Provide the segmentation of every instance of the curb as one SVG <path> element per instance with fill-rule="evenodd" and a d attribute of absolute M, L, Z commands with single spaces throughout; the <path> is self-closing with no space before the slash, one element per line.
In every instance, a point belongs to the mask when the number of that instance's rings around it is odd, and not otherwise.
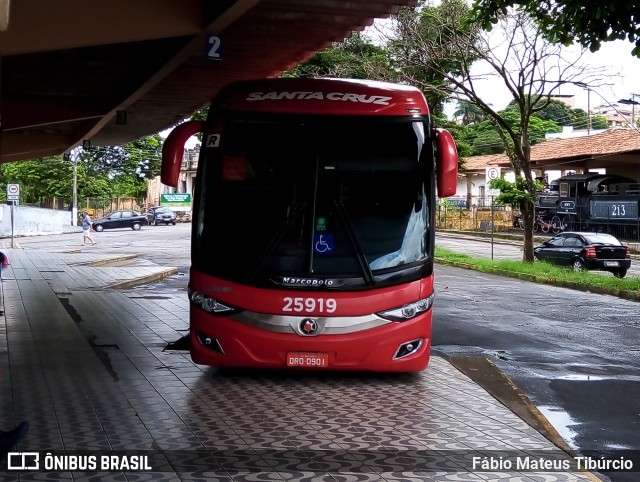
<path fill-rule="evenodd" d="M 113 284 L 105 286 L 103 289 L 124 289 L 154 281 L 160 280 L 168 277 L 178 272 L 179 271 L 177 267 L 173 267 L 169 268 L 165 268 L 163 271 L 149 275 L 122 282 L 113 283 Z"/>
<path fill-rule="evenodd" d="M 122 261 L 133 259 L 138 257 L 138 255 L 132 254 L 130 255 L 126 255 L 118 256 L 111 258 L 102 259 L 93 261 L 88 261 L 73 263 L 69 264 L 69 266 L 100 266 Z M 83 252 L 80 250 L 75 251 L 71 251 L 71 253 Z"/>
<path fill-rule="evenodd" d="M 505 270 L 485 271 L 474 265 L 465 263 L 447 260 L 436 257 L 434 259 L 438 264 L 453 266 L 499 276 L 503 276 L 543 284 L 547 284 L 581 291 L 587 293 L 591 293 L 614 296 L 631 301 L 640 302 L 640 291 L 618 290 L 617 289 L 611 290 L 603 288 L 595 287 L 588 288 L 574 282 L 566 282 L 548 278 Z"/>
<path fill-rule="evenodd" d="M 14 241 L 14 245 L 13 248 L 12 248 L 11 243 L 10 241 L 6 242 L 4 241 L 0 241 L 0 249 L 16 249 L 22 249 L 22 248 L 18 242 Z"/>
<path fill-rule="evenodd" d="M 571 448 L 544 415 L 539 411 L 535 405 L 517 385 L 490 359 L 485 357 L 465 357 L 440 355 L 459 371 L 481 387 L 526 423 L 541 434 L 557 447 L 572 457 L 578 456 L 577 452 Z M 582 473 L 594 482 L 604 482 L 594 473 L 583 469 Z"/>

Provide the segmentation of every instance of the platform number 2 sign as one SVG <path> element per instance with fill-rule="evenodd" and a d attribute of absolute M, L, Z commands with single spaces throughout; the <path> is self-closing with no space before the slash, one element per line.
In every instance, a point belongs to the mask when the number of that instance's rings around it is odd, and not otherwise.
<path fill-rule="evenodd" d="M 207 43 L 206 50 L 208 59 L 217 60 L 222 60 L 222 41 L 221 37 L 214 35 L 210 35 L 207 39 Z"/>

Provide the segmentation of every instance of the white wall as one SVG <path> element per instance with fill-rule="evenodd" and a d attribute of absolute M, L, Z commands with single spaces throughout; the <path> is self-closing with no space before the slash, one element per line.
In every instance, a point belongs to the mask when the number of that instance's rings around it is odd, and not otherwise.
<path fill-rule="evenodd" d="M 59 234 L 63 232 L 63 226 L 71 226 L 72 211 L 65 211 L 32 207 L 28 206 L 14 206 L 13 213 L 14 236 L 25 236 L 49 234 Z M 0 204 L 0 237 L 10 237 L 12 232 L 11 225 L 11 206 Z"/>

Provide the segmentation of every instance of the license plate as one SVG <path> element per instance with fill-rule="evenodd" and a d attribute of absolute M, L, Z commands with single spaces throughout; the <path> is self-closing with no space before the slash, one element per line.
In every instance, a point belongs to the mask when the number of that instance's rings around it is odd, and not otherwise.
<path fill-rule="evenodd" d="M 296 366 L 300 367 L 323 368 L 328 367 L 328 353 L 313 353 L 293 352 L 287 353 L 287 366 L 295 367 Z"/>
<path fill-rule="evenodd" d="M 606 267 L 615 267 L 619 266 L 619 263 L 616 261 L 605 261 L 605 263 L 604 263 Z"/>

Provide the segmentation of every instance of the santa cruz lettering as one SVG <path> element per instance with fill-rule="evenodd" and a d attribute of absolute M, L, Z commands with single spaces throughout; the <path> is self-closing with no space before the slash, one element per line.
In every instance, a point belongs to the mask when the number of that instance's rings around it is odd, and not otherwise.
<path fill-rule="evenodd" d="M 255 92 L 248 94 L 246 101 L 252 101 L 275 100 L 321 100 L 325 99 L 333 101 L 347 101 L 361 103 L 383 105 L 388 105 L 392 97 L 385 96 L 348 93 L 333 92 L 325 94 L 322 92 L 311 92 L 299 91 L 297 92 L 270 92 L 266 93 L 260 92 Z"/>

